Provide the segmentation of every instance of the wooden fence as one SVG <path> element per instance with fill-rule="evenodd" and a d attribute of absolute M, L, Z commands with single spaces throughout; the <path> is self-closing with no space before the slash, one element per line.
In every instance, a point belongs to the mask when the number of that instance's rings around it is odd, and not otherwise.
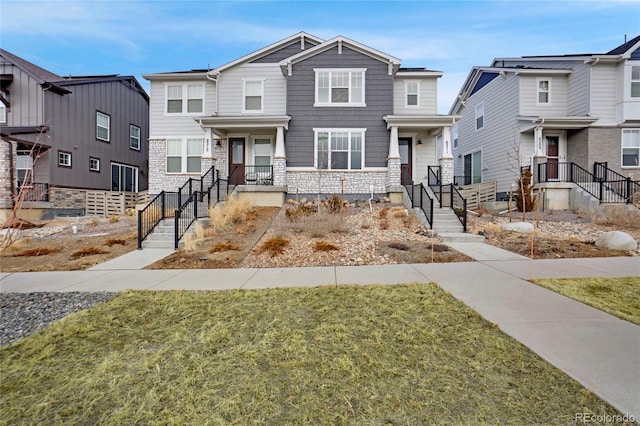
<path fill-rule="evenodd" d="M 492 181 L 481 183 L 462 186 L 458 189 L 460 193 L 467 201 L 467 209 L 472 210 L 479 208 L 482 202 L 495 201 L 496 199 L 497 181 Z"/>
<path fill-rule="evenodd" d="M 86 200 L 85 215 L 94 215 L 107 217 L 114 216 L 121 216 L 127 214 L 127 209 L 133 209 L 138 204 L 148 202 L 148 194 L 146 191 L 137 193 L 127 192 L 99 191 L 86 191 Z"/>

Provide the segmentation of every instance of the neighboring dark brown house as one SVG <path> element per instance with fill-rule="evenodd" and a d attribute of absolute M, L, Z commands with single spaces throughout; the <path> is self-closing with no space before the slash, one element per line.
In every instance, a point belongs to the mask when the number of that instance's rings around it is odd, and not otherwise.
<path fill-rule="evenodd" d="M 6 211 L 14 206 L 16 193 L 22 187 L 28 201 L 47 211 L 49 216 L 55 213 L 83 213 L 85 190 L 136 192 L 147 190 L 148 182 L 148 159 L 149 97 L 134 76 L 114 75 L 61 77 L 0 48 L 0 171 L 0 210 Z"/>

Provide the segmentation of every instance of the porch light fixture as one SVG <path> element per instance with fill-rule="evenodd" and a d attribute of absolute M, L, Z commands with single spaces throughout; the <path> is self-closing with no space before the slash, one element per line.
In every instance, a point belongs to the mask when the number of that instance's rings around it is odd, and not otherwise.
<path fill-rule="evenodd" d="M 417 142 L 418 145 L 422 145 L 422 141 L 419 139 Z"/>
<path fill-rule="evenodd" d="M 221 141 L 222 140 L 218 139 L 216 141 L 216 146 L 219 147 L 221 146 Z"/>

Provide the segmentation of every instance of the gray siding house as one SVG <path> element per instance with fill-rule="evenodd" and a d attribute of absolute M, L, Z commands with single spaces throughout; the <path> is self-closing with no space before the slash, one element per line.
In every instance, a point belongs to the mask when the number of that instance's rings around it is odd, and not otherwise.
<path fill-rule="evenodd" d="M 535 181 L 544 181 L 546 186 L 558 193 L 570 190 L 565 174 L 573 170 L 585 170 L 598 175 L 598 165 L 606 165 L 607 173 L 628 177 L 636 181 L 640 179 L 640 35 L 605 53 L 509 58 L 495 58 L 490 66 L 476 66 L 470 72 L 449 113 L 461 116 L 453 129 L 455 171 L 456 183 L 465 184 L 496 180 L 498 194 L 505 195 L 515 183 L 521 167 L 531 167 Z M 559 208 L 568 208 L 567 197 L 547 200 Z"/>
<path fill-rule="evenodd" d="M 24 200 L 58 212 L 78 212 L 84 209 L 84 195 L 86 190 L 136 192 L 146 190 L 148 185 L 148 142 L 149 97 L 133 76 L 112 75 L 79 77 L 61 77 L 0 48 L 0 168 L 2 172 L 0 179 L 0 209 L 11 209 L 16 201 L 16 194 L 22 189 Z"/>
<path fill-rule="evenodd" d="M 442 165 L 444 182 L 450 181 L 454 175 L 449 133 L 455 117 L 437 114 L 437 80 L 443 73 L 422 68 L 404 69 L 399 59 L 341 36 L 326 41 L 306 33 L 298 33 L 215 69 L 150 74 L 142 76 L 150 82 L 150 194 L 175 190 L 191 177 L 197 178 L 212 167 L 248 192 L 262 186 L 283 194 L 367 194 L 374 193 L 401 196 L 401 183 L 426 182 L 428 166 Z"/>

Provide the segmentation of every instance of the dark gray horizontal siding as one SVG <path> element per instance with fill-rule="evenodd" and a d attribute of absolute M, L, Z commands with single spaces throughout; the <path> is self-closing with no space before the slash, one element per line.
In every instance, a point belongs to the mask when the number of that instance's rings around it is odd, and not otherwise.
<path fill-rule="evenodd" d="M 254 60 L 250 63 L 277 63 L 298 53 L 302 52 L 300 40 L 296 40 L 289 45 L 281 49 L 269 54 Z M 316 45 L 305 40 L 305 49 L 308 49 Z"/>
<path fill-rule="evenodd" d="M 62 97 L 47 93 L 46 104 L 47 123 L 51 123 L 50 140 L 52 151 L 50 158 L 50 181 L 52 185 L 109 190 L 111 181 L 111 161 L 137 167 L 144 172 L 139 174 L 139 190 L 147 189 L 148 131 L 148 103 L 141 94 L 129 88 L 120 81 L 78 85 L 71 87 L 72 93 Z M 104 142 L 96 138 L 96 114 L 97 110 L 110 116 L 110 142 Z M 130 149 L 130 124 L 137 126 L 141 129 L 140 151 Z M 72 156 L 72 169 L 58 167 L 58 150 L 70 152 Z M 89 157 L 100 158 L 100 173 L 89 171 Z"/>
<path fill-rule="evenodd" d="M 388 65 L 370 57 L 343 47 L 342 54 L 338 54 L 336 47 L 293 65 L 293 75 L 287 79 L 287 112 L 292 117 L 286 137 L 287 165 L 293 167 L 312 167 L 314 163 L 314 137 L 313 128 L 366 128 L 365 141 L 365 167 L 387 167 L 389 132 L 383 119 L 384 115 L 393 114 L 393 79 L 388 74 Z M 366 68 L 365 81 L 365 97 L 366 107 L 314 107 L 315 95 L 315 77 L 314 68 Z"/>

